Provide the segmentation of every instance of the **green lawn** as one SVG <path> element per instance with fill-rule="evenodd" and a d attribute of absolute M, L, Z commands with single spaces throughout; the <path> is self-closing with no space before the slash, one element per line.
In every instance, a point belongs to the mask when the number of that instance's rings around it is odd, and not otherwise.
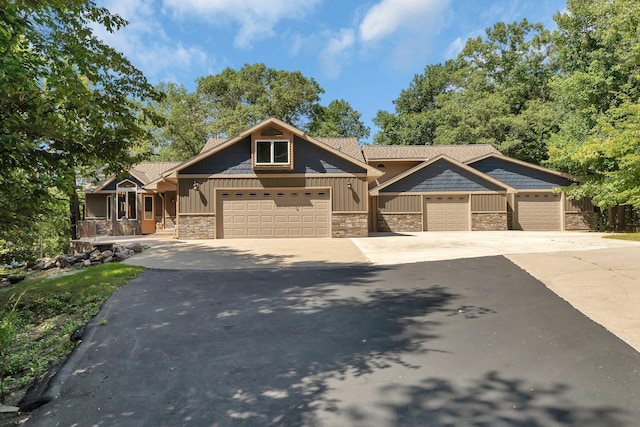
<path fill-rule="evenodd" d="M 605 236 L 603 237 L 605 238 L 612 239 L 616 239 L 632 241 L 636 241 L 640 242 L 640 233 L 616 233 L 618 234 L 613 234 Z"/>
<path fill-rule="evenodd" d="M 96 315 L 100 307 L 115 290 L 141 273 L 145 268 L 115 263 L 109 263 L 88 268 L 62 276 L 23 281 L 0 294 L 0 306 L 3 310 L 0 323 L 0 350 L 3 341 L 13 326 L 16 333 L 7 343 L 6 358 L 0 358 L 0 362 L 4 367 L 5 383 L 10 390 L 28 386 L 34 379 L 44 376 L 48 367 L 69 355 L 75 344 L 70 341 L 69 337 L 78 327 L 85 324 Z M 7 317 L 12 317 L 11 325 L 6 322 Z"/>

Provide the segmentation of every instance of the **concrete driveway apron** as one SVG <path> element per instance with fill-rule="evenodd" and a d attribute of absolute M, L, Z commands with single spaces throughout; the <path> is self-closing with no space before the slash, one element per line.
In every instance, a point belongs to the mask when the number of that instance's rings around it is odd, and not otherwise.
<path fill-rule="evenodd" d="M 301 268 L 363 264 L 368 263 L 368 259 L 350 239 L 230 239 L 228 240 L 202 240 L 154 242 L 153 246 L 141 253 L 127 260 L 128 264 L 160 269 L 220 270 L 274 267 L 294 267 Z"/>

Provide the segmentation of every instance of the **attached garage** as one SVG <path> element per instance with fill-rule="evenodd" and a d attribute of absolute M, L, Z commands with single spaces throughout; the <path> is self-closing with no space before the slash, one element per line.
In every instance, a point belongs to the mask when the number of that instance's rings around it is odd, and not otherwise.
<path fill-rule="evenodd" d="M 557 231 L 562 230 L 562 214 L 561 195 L 549 192 L 523 192 L 515 195 L 514 228 L 518 230 L 531 231 Z"/>
<path fill-rule="evenodd" d="M 468 231 L 470 228 L 470 216 L 469 195 L 440 195 L 436 196 L 424 196 L 424 213 L 423 217 L 424 225 L 423 231 Z"/>
<path fill-rule="evenodd" d="M 331 237 L 331 202 L 329 189 L 280 189 L 218 190 L 218 218 L 222 215 L 222 221 L 218 220 L 219 228 L 218 235 L 223 238 L 285 238 L 308 237 Z"/>

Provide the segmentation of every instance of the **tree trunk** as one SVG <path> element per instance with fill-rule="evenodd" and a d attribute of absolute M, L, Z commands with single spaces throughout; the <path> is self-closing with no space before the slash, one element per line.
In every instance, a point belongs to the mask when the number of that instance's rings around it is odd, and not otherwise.
<path fill-rule="evenodd" d="M 78 229 L 78 223 L 81 219 L 80 212 L 80 203 L 78 194 L 76 190 L 76 184 L 75 186 L 76 178 L 74 173 L 73 175 L 73 184 L 70 189 L 69 195 L 69 208 L 70 230 L 70 236 L 72 240 L 76 240 L 78 237 L 77 227 Z"/>
<path fill-rule="evenodd" d="M 610 231 L 614 231 L 615 229 L 615 220 L 613 207 L 608 207 L 608 227 Z"/>
<path fill-rule="evenodd" d="M 616 231 L 622 232 L 626 230 L 626 205 L 619 205 L 617 209 L 617 224 Z"/>

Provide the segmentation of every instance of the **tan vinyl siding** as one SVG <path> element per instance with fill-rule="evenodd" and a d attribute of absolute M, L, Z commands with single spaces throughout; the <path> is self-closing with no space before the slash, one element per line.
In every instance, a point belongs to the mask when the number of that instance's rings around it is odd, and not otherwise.
<path fill-rule="evenodd" d="M 378 198 L 378 207 L 381 213 L 421 213 L 421 202 L 422 198 L 421 195 L 384 195 L 380 194 Z"/>
<path fill-rule="evenodd" d="M 187 214 L 215 213 L 214 200 L 215 188 L 331 188 L 332 206 L 332 212 L 367 212 L 367 185 L 365 177 L 285 177 L 263 178 L 179 178 L 179 213 Z M 194 181 L 199 183 L 198 191 L 193 189 Z M 351 183 L 351 190 L 347 187 Z"/>
<path fill-rule="evenodd" d="M 93 194 L 87 193 L 85 200 L 85 218 L 106 218 L 106 214 L 107 204 L 106 200 L 107 198 L 107 194 Z"/>
<path fill-rule="evenodd" d="M 507 212 L 507 200 L 505 194 L 472 194 L 471 199 L 471 212 Z"/>
<path fill-rule="evenodd" d="M 593 212 L 594 207 L 590 199 L 572 200 L 565 198 L 565 212 Z"/>

